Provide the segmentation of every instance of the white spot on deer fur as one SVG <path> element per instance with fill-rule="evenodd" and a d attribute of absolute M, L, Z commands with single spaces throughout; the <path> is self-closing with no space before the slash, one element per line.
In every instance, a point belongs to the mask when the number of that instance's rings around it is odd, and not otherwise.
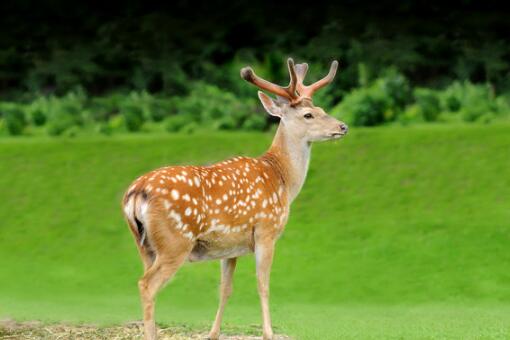
<path fill-rule="evenodd" d="M 177 183 L 177 180 L 173 177 L 170 178 L 170 179 L 173 183 Z"/>
<path fill-rule="evenodd" d="M 190 232 L 184 233 L 183 236 L 191 240 L 193 239 L 193 234 L 190 230 Z"/>
<path fill-rule="evenodd" d="M 164 184 L 164 180 L 160 180 L 160 182 L 159 180 L 160 184 Z"/>
<path fill-rule="evenodd" d="M 174 200 L 178 200 L 179 198 L 179 193 L 176 189 L 172 189 L 171 194 L 171 195 Z"/>
<path fill-rule="evenodd" d="M 228 195 L 227 194 L 223 194 L 223 200 L 226 201 L 227 201 L 228 197 Z"/>
<path fill-rule="evenodd" d="M 273 201 L 276 203 L 278 200 L 276 193 L 273 193 L 272 198 L 273 196 Z"/>
<path fill-rule="evenodd" d="M 168 190 L 164 188 L 162 190 L 161 188 L 161 193 L 165 195 L 168 194 Z"/>
<path fill-rule="evenodd" d="M 196 208 L 193 210 L 193 214 L 196 215 L 197 215 L 198 211 Z"/>
<path fill-rule="evenodd" d="M 222 201 L 220 200 L 222 199 L 216 199 L 215 203 L 216 201 L 216 204 L 220 205 L 218 204 L 221 204 Z"/>
<path fill-rule="evenodd" d="M 200 186 L 200 180 L 196 175 L 194 178 L 195 185 L 198 187 Z"/>
<path fill-rule="evenodd" d="M 188 179 L 188 184 L 191 186 L 193 186 L 193 180 L 192 179 Z"/>
<path fill-rule="evenodd" d="M 185 214 L 186 216 L 190 216 L 192 211 L 192 210 L 189 206 L 187 209 L 186 207 Z"/>
<path fill-rule="evenodd" d="M 192 198 L 192 200 L 193 204 L 197 205 L 198 203 L 198 201 L 194 198 Z"/>
<path fill-rule="evenodd" d="M 189 174 L 184 170 L 181 171 L 182 175 L 186 176 Z"/>
<path fill-rule="evenodd" d="M 168 209 L 170 208 L 171 204 L 168 200 L 165 199 L 163 202 L 165 209 L 169 210 Z"/>
<path fill-rule="evenodd" d="M 265 208 L 266 208 L 268 203 L 267 199 L 264 199 L 262 203 L 262 207 Z"/>
<path fill-rule="evenodd" d="M 184 194 L 182 197 L 182 199 L 189 202 L 190 201 L 190 197 L 189 194 Z"/>

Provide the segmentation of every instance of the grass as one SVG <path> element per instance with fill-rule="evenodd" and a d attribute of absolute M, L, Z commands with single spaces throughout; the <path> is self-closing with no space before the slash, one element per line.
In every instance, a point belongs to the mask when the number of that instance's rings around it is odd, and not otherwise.
<path fill-rule="evenodd" d="M 314 145 L 309 176 L 301 194 L 293 205 L 289 224 L 278 244 L 271 285 L 273 318 L 276 330 L 302 339 L 373 338 L 504 338 L 510 337 L 510 173 L 510 137 L 508 125 L 487 126 L 428 126 L 416 128 L 355 129 L 343 141 Z M 132 240 L 120 212 L 120 198 L 127 185 L 139 174 L 165 164 L 206 164 L 234 155 L 259 155 L 268 145 L 272 136 L 264 134 L 213 134 L 190 136 L 146 135 L 109 138 L 67 139 L 5 139 L 0 142 L 0 251 L 0 316 L 24 320 L 60 321 L 106 325 L 141 319 L 136 282 L 141 272 L 141 265 Z M 159 323 L 205 330 L 214 317 L 219 270 L 217 261 L 184 266 L 174 280 L 159 296 L 156 315 Z M 227 333 L 259 333 L 259 313 L 252 257 L 242 259 L 235 276 L 234 292 L 226 312 Z"/>

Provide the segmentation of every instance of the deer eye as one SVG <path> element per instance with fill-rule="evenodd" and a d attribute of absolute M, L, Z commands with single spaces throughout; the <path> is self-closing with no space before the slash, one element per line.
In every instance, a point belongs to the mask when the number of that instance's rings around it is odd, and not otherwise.
<path fill-rule="evenodd" d="M 312 114 L 310 113 L 306 113 L 304 116 L 305 119 L 310 119 L 314 118 Z"/>

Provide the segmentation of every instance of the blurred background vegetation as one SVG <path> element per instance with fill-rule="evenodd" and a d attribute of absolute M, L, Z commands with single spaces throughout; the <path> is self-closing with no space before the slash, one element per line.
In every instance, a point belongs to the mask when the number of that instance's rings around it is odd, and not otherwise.
<path fill-rule="evenodd" d="M 133 2 L 79 3 L 58 0 L 46 2 L 2 2 L 0 9 L 0 135 L 48 135 L 107 134 L 142 131 L 192 132 L 199 130 L 266 130 L 272 125 L 256 101 L 255 89 L 238 77 L 240 68 L 249 64 L 262 76 L 283 85 L 289 81 L 284 61 L 289 56 L 310 63 L 309 82 L 325 75 L 332 59 L 340 60 L 340 71 L 334 84 L 317 95 L 315 102 L 336 116 L 356 126 L 373 126 L 385 124 L 407 125 L 434 122 L 444 123 L 465 122 L 486 123 L 510 119 L 510 26 L 506 5 L 493 1 L 392 1 L 338 1 L 333 4 L 316 0 L 313 7 L 285 3 L 243 2 L 232 4 L 222 1 L 201 3 L 180 1 L 165 5 L 150 5 Z"/>

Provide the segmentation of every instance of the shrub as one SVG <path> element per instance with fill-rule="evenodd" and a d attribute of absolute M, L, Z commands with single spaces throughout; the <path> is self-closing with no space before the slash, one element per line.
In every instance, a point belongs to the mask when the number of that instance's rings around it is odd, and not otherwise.
<path fill-rule="evenodd" d="M 436 92 L 436 91 L 428 89 L 422 88 L 417 88 L 414 92 L 414 96 L 417 108 L 420 112 L 421 117 L 426 121 L 436 121 L 439 114 L 441 110 L 440 101 Z"/>
<path fill-rule="evenodd" d="M 24 113 L 20 108 L 12 106 L 13 107 L 7 108 L 3 111 L 4 122 L 7 132 L 11 135 L 21 135 L 23 132 L 27 124 Z"/>
<path fill-rule="evenodd" d="M 48 114 L 49 117 L 47 126 L 47 130 L 50 135 L 55 136 L 61 135 L 68 129 L 74 126 L 83 126 L 83 119 L 82 115 L 83 109 L 81 103 L 68 98 L 60 100 L 52 97 L 51 101 L 50 110 Z"/>
<path fill-rule="evenodd" d="M 106 125 L 107 125 L 107 129 L 105 130 L 109 130 L 112 132 L 117 132 L 126 131 L 126 126 L 125 121 L 123 116 L 119 114 L 111 117 Z"/>
<path fill-rule="evenodd" d="M 122 107 L 120 112 L 124 119 L 125 125 L 128 131 L 135 132 L 140 131 L 144 122 L 143 112 L 141 108 L 135 105 L 127 104 Z"/>
<path fill-rule="evenodd" d="M 242 125 L 243 118 L 255 110 L 252 100 L 241 100 L 231 93 L 220 89 L 218 87 L 199 82 L 192 85 L 192 90 L 188 96 L 180 98 L 176 105 L 177 113 L 181 115 L 186 115 L 199 124 L 220 129 L 233 129 L 238 128 Z"/>
<path fill-rule="evenodd" d="M 40 109 L 37 109 L 30 111 L 31 120 L 34 125 L 37 126 L 41 126 L 45 124 L 47 119 L 44 111 Z"/>
<path fill-rule="evenodd" d="M 192 116 L 191 115 L 181 114 L 176 114 L 178 115 L 171 116 L 167 118 L 166 119 L 164 125 L 165 123 L 165 129 L 169 132 L 176 132 L 180 131 L 183 127 L 190 123 L 194 121 Z"/>
<path fill-rule="evenodd" d="M 267 125 L 266 117 L 263 114 L 257 113 L 247 117 L 244 121 L 242 125 L 242 129 L 245 130 L 256 130 L 261 131 L 265 129 Z"/>
<path fill-rule="evenodd" d="M 377 79 L 369 86 L 356 89 L 345 96 L 343 101 L 332 110 L 332 114 L 345 120 L 346 122 L 356 126 L 373 126 L 382 124 L 388 122 L 394 121 L 403 110 L 405 106 L 410 100 L 410 88 L 406 78 L 392 70 L 390 70 L 382 77 Z"/>
<path fill-rule="evenodd" d="M 390 106 L 388 98 L 384 96 L 384 94 L 373 87 L 357 89 L 348 94 L 341 103 L 333 109 L 332 113 L 337 116 L 344 114 L 345 116 L 340 118 L 344 119 L 349 124 L 356 126 L 373 126 L 381 124 L 385 122 L 385 112 Z"/>

